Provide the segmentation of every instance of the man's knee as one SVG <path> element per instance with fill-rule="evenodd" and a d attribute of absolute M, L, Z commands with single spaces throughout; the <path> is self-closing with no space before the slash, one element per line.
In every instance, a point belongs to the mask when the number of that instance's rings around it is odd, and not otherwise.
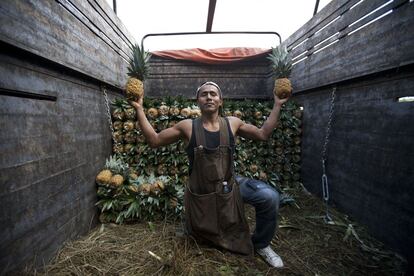
<path fill-rule="evenodd" d="M 278 209 L 279 205 L 279 200 L 280 200 L 278 192 L 270 187 L 263 189 L 261 192 L 264 204 L 270 208 L 274 208 Z"/>

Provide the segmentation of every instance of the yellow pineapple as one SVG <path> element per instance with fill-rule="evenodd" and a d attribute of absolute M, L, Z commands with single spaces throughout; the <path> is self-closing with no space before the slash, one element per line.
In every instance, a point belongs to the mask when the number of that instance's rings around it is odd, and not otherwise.
<path fill-rule="evenodd" d="M 174 116 L 178 116 L 180 114 L 180 110 L 179 108 L 174 106 L 175 107 L 170 107 L 169 112 L 170 115 Z"/>
<path fill-rule="evenodd" d="M 262 119 L 263 114 L 262 113 L 261 111 L 257 111 L 254 113 L 254 117 L 257 119 Z"/>
<path fill-rule="evenodd" d="M 232 113 L 234 114 L 232 115 L 240 119 L 241 117 L 242 119 L 243 114 L 240 110 L 236 110 Z"/>
<path fill-rule="evenodd" d="M 165 106 L 165 103 L 161 103 L 161 104 L 158 109 L 158 114 L 159 112 L 160 116 L 167 116 L 169 112 L 169 108 L 166 104 Z"/>
<path fill-rule="evenodd" d="M 109 184 L 112 176 L 112 172 L 108 169 L 103 169 L 96 177 L 96 181 L 98 184 L 102 184 L 105 185 Z"/>
<path fill-rule="evenodd" d="M 289 79 L 291 73 L 292 67 L 292 60 L 290 56 L 287 51 L 286 47 L 279 45 L 278 47 L 272 48 L 272 53 L 268 57 L 272 64 L 272 68 L 275 78 L 274 88 L 273 93 L 278 96 L 281 100 L 290 96 L 292 92 L 292 88 L 291 83 Z"/>
<path fill-rule="evenodd" d="M 161 191 L 165 189 L 165 184 L 159 179 L 157 180 L 152 184 L 155 185 L 161 190 Z"/>
<path fill-rule="evenodd" d="M 149 117 L 153 119 L 154 119 L 158 117 L 158 110 L 155 108 L 149 108 L 147 112 L 148 116 Z"/>
<path fill-rule="evenodd" d="M 195 110 L 194 108 L 191 112 L 191 116 L 194 118 L 199 117 L 201 117 L 201 110 L 197 108 Z"/>
<path fill-rule="evenodd" d="M 189 108 L 184 108 L 180 111 L 180 115 L 186 118 L 188 118 L 191 114 L 191 109 Z"/>
<path fill-rule="evenodd" d="M 144 86 L 143 82 L 148 75 L 149 71 L 149 65 L 148 63 L 151 56 L 149 52 L 144 51 L 143 46 L 139 47 L 138 45 L 132 45 L 132 56 L 129 61 L 128 74 L 129 77 L 125 86 L 127 98 L 136 101 L 141 98 L 144 94 Z"/>
<path fill-rule="evenodd" d="M 123 176 L 119 174 L 117 174 L 112 176 L 109 183 L 114 186 L 117 187 L 123 184 L 124 180 Z"/>

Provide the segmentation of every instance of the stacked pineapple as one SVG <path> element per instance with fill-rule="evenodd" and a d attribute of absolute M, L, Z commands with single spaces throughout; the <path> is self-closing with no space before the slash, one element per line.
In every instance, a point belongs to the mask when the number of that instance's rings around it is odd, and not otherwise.
<path fill-rule="evenodd" d="M 278 47 L 272 48 L 272 52 L 269 54 L 268 58 L 271 62 L 272 66 L 272 70 L 275 78 L 274 87 L 274 92 L 281 100 L 290 96 L 292 92 L 292 88 L 291 83 L 289 79 L 292 69 L 292 60 L 285 46 L 279 45 Z"/>

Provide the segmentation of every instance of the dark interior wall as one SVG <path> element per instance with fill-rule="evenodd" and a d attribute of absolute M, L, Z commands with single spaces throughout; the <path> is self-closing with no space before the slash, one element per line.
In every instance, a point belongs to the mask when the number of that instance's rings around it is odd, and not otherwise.
<path fill-rule="evenodd" d="M 197 87 L 206 81 L 214 81 L 219 85 L 225 98 L 270 98 L 272 94 L 272 90 L 273 82 L 271 76 L 271 70 L 266 57 L 261 57 L 241 62 L 229 64 L 220 64 L 214 65 L 197 63 L 188 61 L 175 60 L 152 56 L 150 65 L 151 71 L 150 75 L 145 84 L 145 90 L 147 95 L 151 97 L 157 97 L 171 95 L 175 96 L 180 95 L 190 98 L 194 98 Z"/>
<path fill-rule="evenodd" d="M 6 1 L 0 1 L 0 117 L 1 132 L 0 137 L 0 241 L 0 274 L 22 269 L 27 265 L 41 266 L 47 262 L 65 242 L 88 232 L 96 223 L 96 191 L 94 178 L 111 152 L 111 138 L 102 87 L 106 86 L 110 100 L 119 95 L 121 86 L 125 83 L 127 42 L 131 39 L 105 1 Z"/>
<path fill-rule="evenodd" d="M 294 57 L 296 62 L 292 74 L 292 82 L 295 89 L 295 99 L 304 107 L 302 151 L 302 179 L 306 187 L 313 193 L 321 195 L 322 191 L 321 181 L 322 171 L 321 156 L 330 109 L 332 89 L 336 87 L 336 93 L 332 126 L 327 151 L 327 174 L 329 182 L 330 202 L 368 228 L 370 232 L 396 250 L 407 256 L 414 245 L 414 201 L 412 197 L 414 190 L 414 125 L 412 121 L 414 114 L 414 102 L 398 103 L 397 98 L 405 96 L 414 96 L 414 35 L 412 28 L 414 21 L 414 3 L 407 1 L 396 1 L 392 2 L 372 0 L 362 2 L 355 6 L 360 1 L 332 1 L 315 17 L 284 42 Z M 365 27 L 358 29 L 368 23 Z"/>

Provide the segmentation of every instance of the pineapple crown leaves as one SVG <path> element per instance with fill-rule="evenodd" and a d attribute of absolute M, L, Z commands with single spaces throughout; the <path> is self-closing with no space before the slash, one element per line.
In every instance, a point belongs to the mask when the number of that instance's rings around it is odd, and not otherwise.
<path fill-rule="evenodd" d="M 111 104 L 113 107 L 118 108 L 124 109 L 129 106 L 128 102 L 125 100 L 121 98 L 115 98 Z"/>
<path fill-rule="evenodd" d="M 128 171 L 129 165 L 122 160 L 123 159 L 118 158 L 115 156 L 110 156 L 109 159 L 106 160 L 105 168 L 110 170 L 114 173 L 123 175 Z"/>
<path fill-rule="evenodd" d="M 272 46 L 272 52 L 268 55 L 267 60 L 268 58 L 271 62 L 272 69 L 274 74 L 276 78 L 289 78 L 292 68 L 292 60 L 285 46 L 280 45 L 274 48 Z"/>
<path fill-rule="evenodd" d="M 149 60 L 151 56 L 149 52 L 144 50 L 143 45 L 139 46 L 136 44 L 132 46 L 132 57 L 130 57 L 129 61 L 128 72 L 128 76 L 137 78 L 138 79 L 142 81 L 148 76 L 149 72 Z"/>

